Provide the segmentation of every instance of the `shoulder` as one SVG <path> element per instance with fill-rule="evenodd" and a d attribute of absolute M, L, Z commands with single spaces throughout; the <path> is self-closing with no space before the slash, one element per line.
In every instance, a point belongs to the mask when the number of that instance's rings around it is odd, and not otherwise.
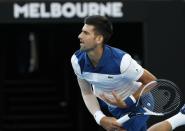
<path fill-rule="evenodd" d="M 118 48 L 113 47 L 109 46 L 106 47 L 109 48 L 112 59 L 113 57 L 114 62 L 115 62 L 119 65 L 120 65 L 122 60 L 128 53 Z"/>
<path fill-rule="evenodd" d="M 121 70 L 121 72 L 123 72 L 128 68 L 131 63 L 132 59 L 131 55 L 127 53 L 128 54 L 125 54 L 122 58 L 120 66 Z"/>
<path fill-rule="evenodd" d="M 130 54 L 118 48 L 112 47 L 110 47 L 111 52 L 115 62 L 119 64 L 120 70 L 122 72 L 126 70 L 130 64 L 132 60 L 132 58 Z"/>
<path fill-rule="evenodd" d="M 84 59 L 85 53 L 79 50 L 77 51 L 72 55 L 71 59 L 71 63 L 74 71 L 78 78 L 83 79 L 82 75 L 81 74 L 81 68 L 83 67 L 81 67 L 84 63 L 84 61 L 85 57 Z"/>
<path fill-rule="evenodd" d="M 126 70 L 126 67 L 127 69 L 130 64 L 132 60 L 132 58 L 130 54 L 124 51 L 117 48 L 113 48 L 114 52 L 113 50 L 113 54 L 117 61 L 118 59 L 119 61 L 119 63 L 121 72 L 124 72 L 122 71 Z"/>
<path fill-rule="evenodd" d="M 74 64 L 78 64 L 82 61 L 84 61 L 85 57 L 84 59 L 85 54 L 86 53 L 79 50 L 78 50 L 72 55 L 71 59 L 71 63 Z"/>
<path fill-rule="evenodd" d="M 76 57 L 78 59 L 83 59 L 85 53 L 79 50 L 78 50 L 72 55 L 71 59 L 74 59 Z"/>
<path fill-rule="evenodd" d="M 108 46 L 106 47 L 110 49 L 113 56 L 122 58 L 125 54 L 128 54 L 126 52 L 120 49 L 115 47 Z"/>

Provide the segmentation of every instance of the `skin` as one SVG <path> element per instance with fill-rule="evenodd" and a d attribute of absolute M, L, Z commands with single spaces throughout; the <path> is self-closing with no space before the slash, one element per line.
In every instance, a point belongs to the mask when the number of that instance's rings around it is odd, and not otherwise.
<path fill-rule="evenodd" d="M 172 131 L 172 128 L 169 122 L 167 121 L 163 121 L 161 122 L 160 122 L 150 127 L 147 131 L 161 131 L 159 130 L 164 131 Z"/>
<path fill-rule="evenodd" d="M 103 43 L 104 39 L 102 35 L 97 33 L 95 30 L 95 27 L 92 25 L 84 24 L 84 25 L 81 32 L 78 37 L 80 41 L 80 50 L 82 51 L 86 51 L 89 58 L 94 67 L 96 67 L 103 53 Z M 113 118 L 115 117 L 110 117 L 104 116 L 100 121 L 101 126 L 106 130 L 109 131 L 126 131 L 126 130 L 122 128 L 122 127 L 118 122 L 117 124 L 117 119 Z M 106 95 L 102 94 L 102 96 L 104 99 L 105 100 L 112 104 L 122 108 L 126 108 L 127 106 L 115 92 L 113 90 L 112 94 L 114 97 L 114 99 L 109 99 Z M 150 73 L 150 72 L 145 69 L 143 74 L 138 81 L 142 83 L 143 84 L 139 89 L 140 91 L 143 87 L 143 86 L 151 81 L 156 79 L 156 77 Z M 88 94 L 93 99 L 95 99 L 95 97 L 92 92 L 91 90 L 87 91 L 87 86 L 82 86 L 85 84 L 87 85 L 87 82 L 84 80 L 78 80 L 79 86 L 80 84 L 82 95 L 85 102 L 85 98 Z M 138 94 L 136 91 L 136 93 L 132 95 L 137 99 L 138 98 Z M 93 114 L 95 112 L 93 111 L 89 111 Z M 95 104 L 97 104 L 96 102 Z M 87 92 L 89 93 L 86 93 Z M 98 106 L 99 108 L 99 105 Z"/>
<path fill-rule="evenodd" d="M 102 35 L 98 35 L 95 31 L 94 26 L 85 24 L 83 27 L 81 32 L 78 37 L 80 41 L 80 50 L 85 51 L 87 52 L 88 56 L 89 57 L 91 61 L 95 68 L 98 63 L 103 53 L 102 43 L 103 41 L 103 37 Z"/>

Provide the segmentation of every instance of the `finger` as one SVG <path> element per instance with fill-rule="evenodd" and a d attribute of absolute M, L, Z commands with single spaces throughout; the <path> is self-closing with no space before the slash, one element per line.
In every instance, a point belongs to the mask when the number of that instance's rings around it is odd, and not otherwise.
<path fill-rule="evenodd" d="M 106 100 L 106 96 L 104 94 L 100 94 L 100 97 L 104 100 Z"/>
<path fill-rule="evenodd" d="M 117 131 L 124 130 L 122 128 L 115 126 L 112 125 L 111 129 L 109 130 L 113 131 Z"/>
<path fill-rule="evenodd" d="M 119 130 L 121 131 L 127 131 L 127 130 L 122 128 L 122 129 Z"/>
<path fill-rule="evenodd" d="M 116 131 L 125 131 L 127 130 L 122 127 L 116 127 Z"/>
<path fill-rule="evenodd" d="M 113 131 L 126 131 L 128 130 L 118 127 L 114 127 L 110 130 Z"/>
<path fill-rule="evenodd" d="M 112 99 L 103 94 L 101 95 L 104 100 L 111 104 L 115 104 L 115 101 L 113 97 Z"/>
<path fill-rule="evenodd" d="M 121 128 L 117 130 L 120 131 L 128 131 L 126 130 L 122 128 Z"/>
<path fill-rule="evenodd" d="M 100 96 L 104 101 L 105 97 L 104 99 L 104 94 L 100 94 Z"/>
<path fill-rule="evenodd" d="M 119 128 L 122 127 L 122 124 L 118 123 L 119 122 L 114 122 L 114 124 L 112 124 L 118 128 L 119 126 Z"/>
<path fill-rule="evenodd" d="M 117 127 L 121 127 L 122 129 L 122 124 L 117 122 L 117 119 L 113 117 L 112 120 L 112 125 Z"/>
<path fill-rule="evenodd" d="M 112 104 L 116 103 L 115 102 L 109 98 L 105 97 L 104 99 L 109 103 Z"/>
<path fill-rule="evenodd" d="M 117 101 L 121 100 L 120 99 L 120 98 L 116 93 L 115 91 L 112 91 L 112 94 Z"/>
<path fill-rule="evenodd" d="M 107 99 L 107 97 L 103 94 L 100 95 L 100 96 L 102 99 L 106 101 Z"/>

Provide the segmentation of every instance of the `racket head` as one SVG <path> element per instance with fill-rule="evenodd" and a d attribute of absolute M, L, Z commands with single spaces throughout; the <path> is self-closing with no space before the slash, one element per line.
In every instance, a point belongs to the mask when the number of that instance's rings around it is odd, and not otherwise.
<path fill-rule="evenodd" d="M 138 100 L 136 105 L 139 106 L 141 106 L 145 111 L 151 115 L 165 115 L 171 113 L 180 107 L 181 103 L 181 94 L 180 90 L 176 84 L 171 81 L 164 79 L 158 79 L 156 80 L 151 82 L 144 86 L 140 94 L 140 96 Z"/>

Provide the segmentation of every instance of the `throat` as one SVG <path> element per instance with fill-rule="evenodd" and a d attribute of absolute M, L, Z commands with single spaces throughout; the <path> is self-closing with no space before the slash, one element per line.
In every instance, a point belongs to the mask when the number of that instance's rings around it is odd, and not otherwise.
<path fill-rule="evenodd" d="M 91 61 L 91 62 L 94 68 L 95 67 L 98 65 L 98 61 L 92 60 Z"/>
<path fill-rule="evenodd" d="M 103 53 L 104 50 L 101 48 L 100 49 L 95 52 L 96 51 L 92 52 L 90 52 L 89 51 L 88 56 L 94 68 L 95 67 L 96 67 L 100 61 L 102 57 Z"/>
<path fill-rule="evenodd" d="M 93 55 L 88 55 L 88 56 L 93 67 L 96 67 L 100 61 L 102 55 L 95 55 L 91 56 Z"/>

